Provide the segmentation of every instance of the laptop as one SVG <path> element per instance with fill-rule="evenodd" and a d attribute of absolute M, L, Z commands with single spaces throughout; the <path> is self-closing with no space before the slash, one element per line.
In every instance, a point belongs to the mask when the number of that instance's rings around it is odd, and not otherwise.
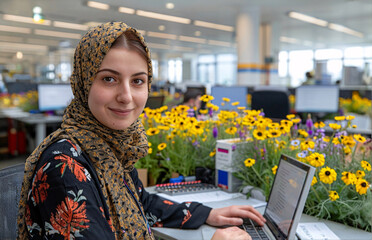
<path fill-rule="evenodd" d="M 296 230 L 303 211 L 304 205 L 306 201 L 315 171 L 315 168 L 307 164 L 301 162 L 291 157 L 285 155 L 281 155 L 276 173 L 264 213 L 264 217 L 266 220 L 265 226 L 261 227 L 249 219 L 245 219 L 242 228 L 250 234 L 253 240 L 259 239 L 280 240 L 292 240 L 296 239 Z"/>

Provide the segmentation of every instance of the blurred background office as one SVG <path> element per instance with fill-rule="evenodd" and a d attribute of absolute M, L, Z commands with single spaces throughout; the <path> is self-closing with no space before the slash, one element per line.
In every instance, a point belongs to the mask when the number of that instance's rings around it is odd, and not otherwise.
<path fill-rule="evenodd" d="M 309 84 L 320 86 L 337 85 L 337 93 L 327 96 L 327 91 L 307 88 L 298 92 L 304 93 L 312 90 L 324 97 L 338 99 L 325 109 L 301 109 L 305 112 L 318 112 L 320 117 L 339 111 L 339 97 L 350 99 L 356 94 L 362 99 L 372 99 L 372 0 L 331 0 L 327 1 L 283 0 L 255 1 L 231 0 L 170 0 L 164 1 L 140 0 L 99 0 L 95 1 L 71 0 L 0 0 L 0 105 L 2 110 L 21 106 L 22 113 L 56 116 L 41 126 L 28 121 L 9 120 L 9 113 L 1 113 L 0 153 L 9 154 L 9 143 L 10 128 L 26 132 L 25 137 L 16 135 L 29 146 L 35 146 L 40 140 L 28 136 L 43 136 L 58 126 L 59 118 L 71 97 L 71 92 L 67 88 L 71 74 L 74 49 L 82 35 L 91 27 L 107 21 L 123 21 L 141 31 L 151 50 L 154 74 L 153 96 L 165 94 L 147 106 L 175 105 L 181 102 L 183 93 L 192 88 L 201 88 L 208 94 L 220 92 L 230 94 L 233 88 L 247 88 L 241 93 L 250 95 L 260 86 L 270 86 L 270 91 L 285 92 L 292 109 L 285 108 L 285 113 L 296 110 L 290 96 L 295 96 L 298 86 Z M 52 94 L 44 90 L 52 85 L 60 88 Z M 243 98 L 242 104 L 250 108 L 250 97 Z M 306 102 L 305 107 L 314 104 Z M 217 90 L 223 86 L 226 90 Z"/>

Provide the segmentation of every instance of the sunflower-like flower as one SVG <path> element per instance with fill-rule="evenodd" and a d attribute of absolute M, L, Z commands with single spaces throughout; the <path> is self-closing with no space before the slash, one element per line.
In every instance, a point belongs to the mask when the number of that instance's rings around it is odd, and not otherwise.
<path fill-rule="evenodd" d="M 366 140 L 367 139 L 359 134 L 355 134 L 354 137 L 355 140 L 361 143 L 364 143 Z"/>
<path fill-rule="evenodd" d="M 155 128 L 149 128 L 146 132 L 147 135 L 150 136 L 156 135 L 161 131 L 159 129 Z"/>
<path fill-rule="evenodd" d="M 230 102 L 230 99 L 225 97 L 224 97 L 221 99 L 225 102 Z"/>
<path fill-rule="evenodd" d="M 216 150 L 215 149 L 211 152 L 210 152 L 209 156 L 212 157 L 214 157 L 216 154 Z"/>
<path fill-rule="evenodd" d="M 337 121 L 341 121 L 345 120 L 345 116 L 336 116 L 333 118 Z"/>
<path fill-rule="evenodd" d="M 341 128 L 341 125 L 340 125 L 336 123 L 330 123 L 329 126 L 331 128 L 334 130 L 337 130 Z"/>
<path fill-rule="evenodd" d="M 348 172 L 344 171 L 346 172 L 342 172 L 342 176 L 341 179 L 346 185 L 355 184 L 357 179 L 355 175 L 356 174 L 350 173 L 352 172 Z"/>
<path fill-rule="evenodd" d="M 253 132 L 254 139 L 255 138 L 258 140 L 262 140 L 266 139 L 266 135 L 264 131 L 259 129 L 255 129 Z"/>
<path fill-rule="evenodd" d="M 329 191 L 329 197 L 331 201 L 335 201 L 335 200 L 339 199 L 339 196 L 337 192 L 335 191 Z"/>
<path fill-rule="evenodd" d="M 368 187 L 369 189 L 369 184 L 365 179 L 361 179 L 361 178 L 357 180 L 356 185 L 356 190 L 360 195 L 365 194 L 366 194 Z"/>
<path fill-rule="evenodd" d="M 361 170 L 357 170 L 356 173 L 356 177 L 359 178 L 364 178 L 365 176 L 365 172 Z"/>
<path fill-rule="evenodd" d="M 315 143 L 314 142 L 310 140 L 305 140 L 307 141 L 302 142 L 300 146 L 301 146 L 301 150 L 308 150 L 309 148 L 312 149 L 315 147 Z"/>
<path fill-rule="evenodd" d="M 328 167 L 323 167 L 325 168 L 322 168 L 319 174 L 320 181 L 327 184 L 332 184 L 337 178 L 337 174 L 335 170 Z"/>
<path fill-rule="evenodd" d="M 244 162 L 244 163 L 246 167 L 250 167 L 254 165 L 255 163 L 255 159 L 249 158 L 247 158 Z"/>
<path fill-rule="evenodd" d="M 230 104 L 233 106 L 236 106 L 240 104 L 241 103 L 237 101 Z"/>
<path fill-rule="evenodd" d="M 204 102 L 209 102 L 213 100 L 215 98 L 213 96 L 209 95 L 204 95 L 200 97 L 200 100 Z"/>
<path fill-rule="evenodd" d="M 162 143 L 158 145 L 158 150 L 161 151 L 166 148 L 167 144 L 166 143 Z"/>
<path fill-rule="evenodd" d="M 237 132 L 237 128 L 235 127 L 230 127 L 228 128 L 224 131 L 228 134 L 232 135 L 236 133 Z"/>
<path fill-rule="evenodd" d="M 317 153 L 313 153 L 307 157 L 307 161 L 313 166 L 316 167 L 320 167 L 324 165 L 325 161 L 324 155 L 322 154 Z"/>
<path fill-rule="evenodd" d="M 371 164 L 368 162 L 363 160 L 362 162 L 361 160 L 361 165 L 364 170 L 371 171 Z"/>

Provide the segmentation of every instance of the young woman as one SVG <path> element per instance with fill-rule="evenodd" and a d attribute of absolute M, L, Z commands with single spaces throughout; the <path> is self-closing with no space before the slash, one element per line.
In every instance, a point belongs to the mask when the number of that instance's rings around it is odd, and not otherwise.
<path fill-rule="evenodd" d="M 177 204 L 146 192 L 133 166 L 136 161 L 147 154 L 148 146 L 145 131 L 138 118 L 144 108 L 151 86 L 152 72 L 150 54 L 142 36 L 134 29 L 120 22 L 110 22 L 92 29 L 82 38 L 75 51 L 73 74 L 70 79 L 74 97 L 64 114 L 61 128 L 50 135 L 38 146 L 26 161 L 25 172 L 19 208 L 18 225 L 18 239 L 154 239 L 150 226 L 186 228 L 196 228 L 205 223 L 215 226 L 242 224 L 242 218 L 248 217 L 261 224 L 265 221 L 261 215 L 250 206 L 235 206 L 218 209 L 211 209 L 198 203 L 192 202 Z M 249 239 L 249 235 L 237 227 L 217 230 L 214 239 L 240 239 Z"/>

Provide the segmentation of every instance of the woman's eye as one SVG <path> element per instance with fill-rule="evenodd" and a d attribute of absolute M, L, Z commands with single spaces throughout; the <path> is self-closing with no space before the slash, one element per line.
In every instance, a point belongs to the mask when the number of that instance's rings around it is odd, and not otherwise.
<path fill-rule="evenodd" d="M 139 85 L 143 84 L 144 82 L 144 80 L 140 79 L 135 79 L 133 80 L 134 84 Z"/>
<path fill-rule="evenodd" d="M 108 82 L 113 82 L 116 80 L 112 77 L 105 77 L 104 76 L 103 81 Z"/>

